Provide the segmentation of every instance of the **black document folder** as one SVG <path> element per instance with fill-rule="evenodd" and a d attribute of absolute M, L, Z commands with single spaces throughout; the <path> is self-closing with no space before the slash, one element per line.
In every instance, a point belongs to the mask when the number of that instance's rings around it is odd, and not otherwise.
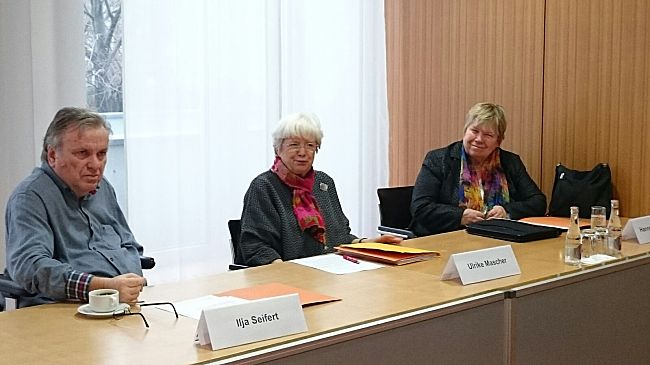
<path fill-rule="evenodd" d="M 526 242 L 556 237 L 560 235 L 561 230 L 557 228 L 540 226 L 513 220 L 503 219 L 492 219 L 470 224 L 466 226 L 467 233 L 510 241 L 519 242 Z"/>

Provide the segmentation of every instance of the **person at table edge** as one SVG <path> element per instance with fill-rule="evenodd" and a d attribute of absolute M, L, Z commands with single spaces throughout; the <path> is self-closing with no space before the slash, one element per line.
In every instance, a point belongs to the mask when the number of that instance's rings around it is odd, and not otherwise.
<path fill-rule="evenodd" d="M 140 259 L 143 249 L 136 241 L 117 202 L 114 189 L 102 175 L 107 161 L 110 126 L 100 115 L 81 108 L 65 107 L 57 112 L 44 137 L 41 157 L 42 163 L 15 188 L 7 203 L 5 220 L 6 228 L 7 266 L 5 273 L 28 292 L 35 295 L 21 299 L 21 306 L 25 306 L 65 300 L 87 301 L 89 291 L 104 288 L 118 289 L 121 302 L 135 302 L 146 282 L 142 274 Z"/>
<path fill-rule="evenodd" d="M 313 170 L 314 159 L 320 148 L 323 135 L 319 119 L 312 113 L 296 113 L 282 118 L 273 134 L 273 145 L 276 156 L 271 169 L 260 174 L 252 181 L 244 199 L 244 205 L 241 218 L 241 238 L 240 245 L 246 265 L 255 266 L 317 255 L 332 252 L 334 247 L 344 243 L 359 242 L 368 240 L 351 234 L 348 220 L 343 212 L 333 179 L 325 172 Z M 371 238 L 369 241 L 387 243 L 400 243 L 402 238 L 387 235 Z"/>

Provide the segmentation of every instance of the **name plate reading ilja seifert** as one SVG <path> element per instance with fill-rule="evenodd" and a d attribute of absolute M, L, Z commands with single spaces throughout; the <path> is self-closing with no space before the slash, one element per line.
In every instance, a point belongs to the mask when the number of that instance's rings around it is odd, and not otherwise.
<path fill-rule="evenodd" d="M 463 285 L 505 277 L 520 274 L 521 272 L 512 248 L 509 244 L 497 247 L 455 254 L 451 255 L 445 267 L 441 276 L 441 280 L 448 280 L 460 277 L 461 281 Z"/>
<path fill-rule="evenodd" d="M 298 294 L 280 296 L 256 300 L 243 303 L 204 309 L 201 315 L 197 329 L 197 337 L 201 345 L 211 344 L 212 350 L 216 350 L 239 345 L 288 335 L 308 331 L 303 311 Z"/>

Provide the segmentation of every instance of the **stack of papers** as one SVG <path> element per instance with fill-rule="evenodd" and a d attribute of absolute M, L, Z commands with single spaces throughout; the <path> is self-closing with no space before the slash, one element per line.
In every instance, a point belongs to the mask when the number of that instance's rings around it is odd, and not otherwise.
<path fill-rule="evenodd" d="M 401 265 L 430 259 L 434 257 L 440 256 L 439 252 L 395 245 L 371 242 L 360 243 L 341 245 L 335 248 L 339 254 L 345 255 L 396 265 Z"/>

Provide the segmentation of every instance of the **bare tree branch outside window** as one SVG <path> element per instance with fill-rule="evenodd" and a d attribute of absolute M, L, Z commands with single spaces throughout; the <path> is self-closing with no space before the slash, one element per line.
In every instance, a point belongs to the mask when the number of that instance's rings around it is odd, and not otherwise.
<path fill-rule="evenodd" d="M 121 7 L 121 0 L 84 0 L 85 26 L 86 91 L 88 107 L 101 113 L 114 112 L 122 112 L 123 105 L 122 90 L 122 57 L 123 53 L 122 46 L 123 32 Z"/>

